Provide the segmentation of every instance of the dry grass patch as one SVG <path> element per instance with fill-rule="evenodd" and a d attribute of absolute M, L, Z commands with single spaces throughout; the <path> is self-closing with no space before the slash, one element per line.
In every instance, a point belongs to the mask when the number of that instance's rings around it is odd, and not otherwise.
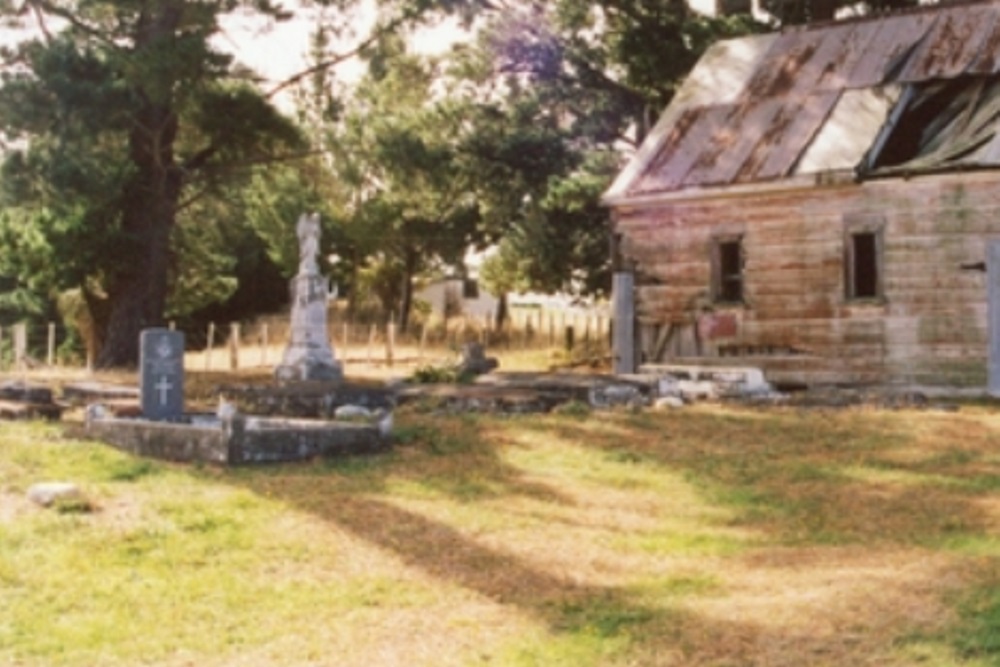
<path fill-rule="evenodd" d="M 0 487 L 10 496 L 40 476 L 69 475 L 98 494 L 100 511 L 81 517 L 17 510 L 0 523 L 0 605 L 11 611 L 0 623 L 0 661 L 25 667 L 109 665 L 296 667 L 311 665 L 685 666 L 914 665 L 979 667 L 1000 662 L 1000 643 L 990 644 L 990 629 L 1000 622 L 1000 541 L 996 537 L 1000 489 L 995 469 L 1000 420 L 985 408 L 946 415 L 865 410 L 813 412 L 704 406 L 665 414 L 610 413 L 515 418 L 436 416 L 404 410 L 397 415 L 399 442 L 393 452 L 379 457 L 230 470 L 157 464 L 132 459 L 92 443 L 62 440 L 54 430 L 28 424 L 0 432 Z"/>

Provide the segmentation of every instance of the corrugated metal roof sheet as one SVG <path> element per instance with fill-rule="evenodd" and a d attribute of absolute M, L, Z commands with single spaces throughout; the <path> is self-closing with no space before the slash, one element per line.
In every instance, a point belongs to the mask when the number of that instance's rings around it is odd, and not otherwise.
<path fill-rule="evenodd" d="M 985 3 L 943 6 L 883 18 L 847 22 L 721 42 L 705 55 L 673 101 L 657 131 L 651 134 L 633 165 L 622 174 L 608 194 L 639 194 L 779 179 L 794 174 L 845 168 L 845 160 L 859 156 L 860 143 L 872 144 L 891 109 L 884 84 L 898 82 L 910 84 L 1000 71 L 1000 0 Z M 857 140 L 842 146 L 837 139 L 847 133 Z"/>

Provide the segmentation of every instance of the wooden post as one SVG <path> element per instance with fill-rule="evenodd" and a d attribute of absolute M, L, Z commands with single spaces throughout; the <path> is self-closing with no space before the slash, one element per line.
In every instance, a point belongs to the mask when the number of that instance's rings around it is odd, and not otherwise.
<path fill-rule="evenodd" d="M 371 324 L 369 334 L 367 350 L 367 361 L 370 365 L 373 361 L 373 348 L 377 333 L 377 324 Z"/>
<path fill-rule="evenodd" d="M 394 318 L 391 318 L 387 326 L 386 345 L 386 365 L 391 368 L 394 362 L 394 348 L 395 342 L 396 324 Z"/>
<path fill-rule="evenodd" d="M 47 354 L 47 366 L 52 367 L 55 365 L 55 342 L 56 326 L 54 322 L 48 323 Z"/>
<path fill-rule="evenodd" d="M 992 240 L 987 247 L 987 272 L 988 326 L 989 354 L 988 369 L 988 392 L 995 397 L 1000 397 L 1000 240 Z"/>
<path fill-rule="evenodd" d="M 573 325 L 567 325 L 565 328 L 565 351 L 570 352 L 574 349 L 575 343 L 575 331 Z"/>
<path fill-rule="evenodd" d="M 555 313 L 549 310 L 548 315 L 549 347 L 554 347 L 556 338 L 555 321 Z"/>
<path fill-rule="evenodd" d="M 269 343 L 269 329 L 268 325 L 265 321 L 261 326 L 260 335 L 260 366 L 267 366 L 267 354 Z"/>
<path fill-rule="evenodd" d="M 205 352 L 204 363 L 205 370 L 207 371 L 211 369 L 211 357 L 214 344 L 215 330 L 215 326 L 214 322 L 210 322 L 208 326 Z"/>
<path fill-rule="evenodd" d="M 614 374 L 627 374 L 636 372 L 636 363 L 634 329 L 634 277 L 632 273 L 626 272 L 616 272 L 613 276 L 612 298 L 613 306 L 613 339 L 612 348 L 613 370 Z"/>
<path fill-rule="evenodd" d="M 18 371 L 22 371 L 26 370 L 27 364 L 27 325 L 24 323 L 18 323 L 13 326 L 14 365 Z"/>
<path fill-rule="evenodd" d="M 240 328 L 240 324 L 237 322 L 230 323 L 229 348 L 229 366 L 230 370 L 237 370 L 239 366 Z"/>
<path fill-rule="evenodd" d="M 349 336 L 349 332 L 350 328 L 349 321 L 345 319 L 342 329 L 342 350 L 341 354 L 343 359 L 346 360 L 348 355 Z"/>

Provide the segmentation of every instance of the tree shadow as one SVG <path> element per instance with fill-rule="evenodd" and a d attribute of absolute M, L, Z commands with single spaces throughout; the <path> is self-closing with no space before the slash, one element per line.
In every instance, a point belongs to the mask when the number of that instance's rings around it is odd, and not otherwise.
<path fill-rule="evenodd" d="M 822 602 L 802 607 L 818 618 L 826 617 L 823 604 L 869 606 L 886 620 L 877 632 L 859 626 L 846 610 L 820 629 L 793 623 L 783 627 L 764 618 L 740 618 L 684 605 L 677 598 L 626 586 L 598 585 L 572 575 L 551 573 L 514 552 L 488 546 L 468 533 L 403 506 L 407 500 L 391 500 L 393 484 L 403 479 L 462 504 L 522 496 L 546 504 L 573 507 L 574 499 L 504 460 L 501 443 L 491 433 L 492 418 L 448 418 L 403 422 L 403 441 L 391 456 L 224 472 L 226 480 L 307 512 L 394 557 L 407 566 L 537 619 L 556 635 L 583 633 L 603 639 L 624 640 L 628 665 L 789 665 L 882 664 L 900 638 L 923 627 L 923 618 L 910 617 L 910 607 L 893 604 L 910 583 L 904 577 L 872 576 L 868 562 L 859 562 L 856 572 L 874 582 L 848 594 L 826 589 Z M 594 437 L 593 425 L 575 418 L 557 416 L 519 420 L 518 427 L 634 462 L 680 472 L 714 503 L 735 509 L 735 523 L 764 531 L 777 544 L 817 546 L 852 544 L 915 547 L 962 535 L 986 535 L 990 518 L 976 498 L 997 488 L 987 444 L 998 434 L 988 429 L 957 448 L 944 447 L 920 457 L 900 454 L 917 446 L 906 418 L 862 418 L 845 413 L 815 418 L 793 412 L 724 413 L 693 411 L 674 415 L 601 415 L 602 429 L 630 437 Z M 923 582 L 945 581 L 954 574 L 950 563 L 930 563 L 919 572 Z M 934 608 L 942 590 L 924 582 L 919 602 Z M 748 557 L 734 555 L 733 564 L 743 568 L 760 567 Z"/>

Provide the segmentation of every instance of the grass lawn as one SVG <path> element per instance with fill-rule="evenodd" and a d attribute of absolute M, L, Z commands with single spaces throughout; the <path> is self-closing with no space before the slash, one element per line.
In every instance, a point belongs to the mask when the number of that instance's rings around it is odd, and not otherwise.
<path fill-rule="evenodd" d="M 1000 410 L 971 405 L 956 413 L 910 411 L 753 409 L 706 405 L 667 413 L 620 412 L 523 417 L 437 416 L 412 408 L 397 414 L 398 444 L 391 454 L 370 458 L 227 470 L 138 460 L 43 424 L 0 423 L 0 664 L 22 667 L 399 665 L 606 666 L 1000 665 Z M 56 480 L 78 482 L 93 502 L 92 510 L 36 508 L 24 496 L 31 483 Z"/>

